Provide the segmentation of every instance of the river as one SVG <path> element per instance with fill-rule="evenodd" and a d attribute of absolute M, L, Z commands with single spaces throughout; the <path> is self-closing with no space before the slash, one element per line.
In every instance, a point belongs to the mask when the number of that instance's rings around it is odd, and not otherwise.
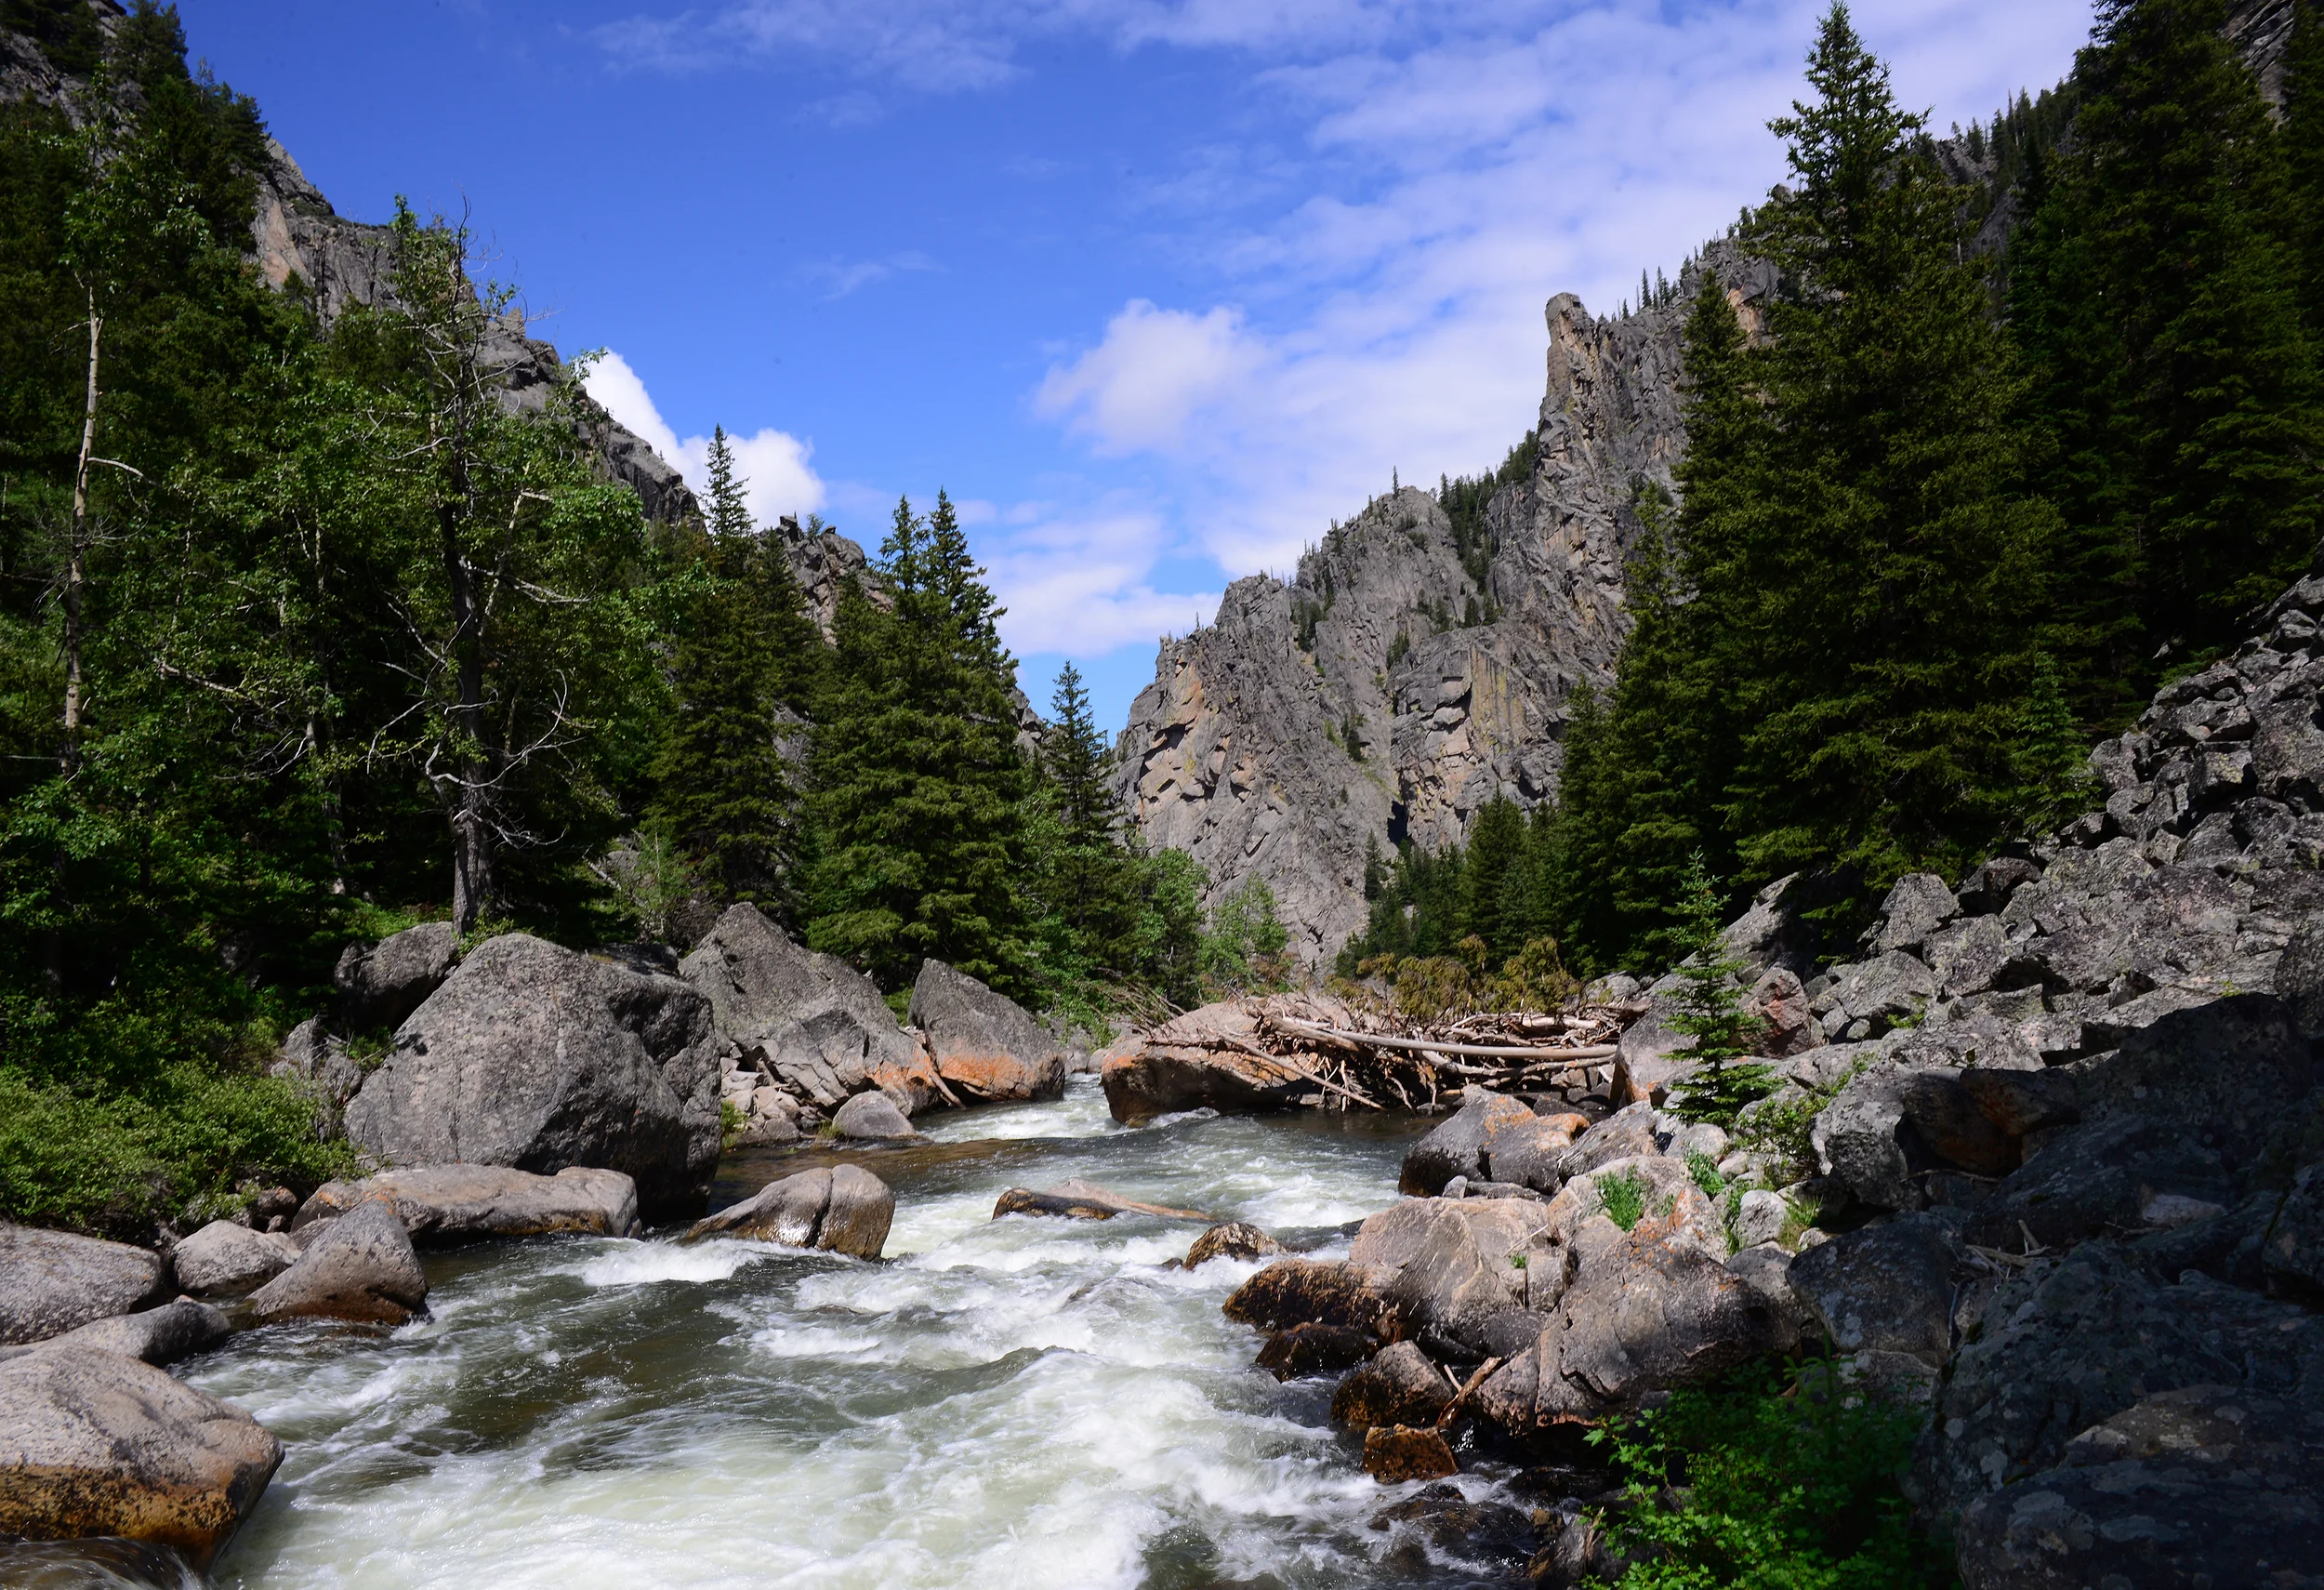
<path fill-rule="evenodd" d="M 220 1590 L 586 1590 L 594 1586 L 988 1587 L 992 1590 L 1506 1584 L 1509 1567 L 1473 1565 L 1369 1520 L 1416 1486 L 1383 1488 L 1361 1473 L 1356 1444 L 1328 1426 L 1329 1381 L 1277 1383 L 1251 1366 L 1257 1334 L 1222 1318 L 1219 1305 L 1257 1265 L 1220 1260 L 1191 1273 L 1169 1266 L 1199 1228 L 1154 1219 L 990 1219 L 1002 1189 L 1082 1176 L 1138 1198 L 1246 1220 L 1327 1255 L 1345 1252 L 1345 1226 L 1393 1202 L 1396 1166 L 1420 1122 L 1314 1113 L 1252 1120 L 1196 1114 L 1131 1130 L 1110 1120 L 1095 1079 L 1075 1078 L 1063 1101 L 926 1118 L 931 1146 L 853 1155 L 891 1182 L 898 1200 L 885 1263 L 865 1263 L 745 1242 L 564 1239 L 431 1253 L 431 1318 L 383 1336 L 317 1325 L 250 1332 L 177 1372 L 247 1410 L 285 1441 L 288 1454 L 262 1502 L 213 1574 Z M 759 1154 L 723 1162 L 713 1208 L 812 1160 Z M 1475 1474 L 1457 1483 L 1481 1499 L 1496 1482 Z"/>

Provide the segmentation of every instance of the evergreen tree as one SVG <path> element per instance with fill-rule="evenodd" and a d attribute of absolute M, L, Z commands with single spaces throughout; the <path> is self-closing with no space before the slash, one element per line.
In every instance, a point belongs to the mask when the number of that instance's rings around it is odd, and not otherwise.
<path fill-rule="evenodd" d="M 752 901 L 786 916 L 797 849 L 797 798 L 786 747 L 810 697 L 822 642 L 807 616 L 785 549 L 754 526 L 725 432 L 715 427 L 708 457 L 707 537 L 680 624 L 673 661 L 674 710 L 654 764 L 654 813 L 672 836 L 681 858 L 721 901 Z"/>
<path fill-rule="evenodd" d="M 2324 0 L 2294 0 L 2294 20 L 2283 59 L 2283 112 L 2280 139 L 2289 188 L 2288 214 L 2296 280 L 2312 352 L 2324 345 Z"/>
<path fill-rule="evenodd" d="M 1012 661 L 997 637 L 998 609 L 971 557 L 948 498 L 940 493 L 936 510 L 924 523 L 901 500 L 881 551 L 878 597 L 849 585 L 840 593 L 831 679 L 812 733 L 812 816 L 820 854 L 813 868 L 810 944 L 850 960 L 892 989 L 909 984 L 923 956 L 943 960 L 1014 997 L 1038 1001 L 1019 883 L 1023 855 L 1020 802 L 1029 790 L 1028 769 L 1016 746 Z"/>
<path fill-rule="evenodd" d="M 1776 1079 L 1766 1065 L 1737 1064 L 1754 1053 L 1765 1024 L 1744 1009 L 1742 977 L 1745 969 L 1726 945 L 1721 929 L 1724 914 L 1720 893 L 1697 852 L 1687 866 L 1681 906 L 1686 956 L 1676 967 L 1679 983 L 1670 1027 L 1694 1039 L 1686 1053 L 1697 1068 L 1671 1104 L 1672 1112 L 1688 1120 L 1709 1121 L 1731 1130 L 1743 1108 L 1775 1092 Z"/>
<path fill-rule="evenodd" d="M 1744 723 L 1722 812 L 1748 881 L 1827 866 L 1844 881 L 1833 909 L 1858 913 L 1905 869 L 1960 870 L 2012 820 L 2026 754 L 2024 702 L 2039 676 L 2032 633 L 2053 511 L 2027 489 L 2024 444 L 2009 424 L 2021 384 L 2008 347 L 1990 320 L 1980 270 L 1961 257 L 1959 196 L 1926 152 L 1921 120 L 1896 108 L 1884 67 L 1863 48 L 1841 4 L 1824 20 L 1807 73 L 1817 98 L 1771 125 L 1787 140 L 1795 184 L 1759 212 L 1755 240 L 1792 285 L 1770 309 L 1772 343 L 1748 356 L 1771 422 L 1751 444 L 1756 465 L 1728 524 L 1686 550 L 1694 601 L 1720 629 L 1711 642 L 1737 692 L 1720 707 Z"/>
<path fill-rule="evenodd" d="M 1503 899 L 1509 881 L 1523 868 L 1526 833 L 1525 815 L 1513 802 L 1498 795 L 1484 805 L 1471 822 L 1460 879 L 1459 924 L 1461 933 L 1474 935 L 1485 943 L 1494 964 L 1517 952 L 1524 941 L 1514 922 L 1504 922 Z"/>
<path fill-rule="evenodd" d="M 2111 704 L 2117 716 L 2147 696 L 2161 670 L 2204 660 L 2233 642 L 2245 611 L 2274 595 L 2304 563 L 2318 538 L 2324 429 L 2319 428 L 2313 335 L 2300 314 L 2300 267 L 2286 231 L 2296 229 L 2301 208 L 2256 85 L 2224 35 L 2225 0 L 2103 0 L 2093 44 L 2077 60 L 2078 115 L 2027 230 L 2044 264 L 2012 285 L 2011 317 L 2038 364 L 2039 416 L 2057 438 L 2057 495 L 2072 526 L 2068 548 L 2080 669 L 2100 674 L 2095 683 L 2068 680 L 2071 700 Z M 2124 606 L 2105 604 L 2128 586 Z"/>

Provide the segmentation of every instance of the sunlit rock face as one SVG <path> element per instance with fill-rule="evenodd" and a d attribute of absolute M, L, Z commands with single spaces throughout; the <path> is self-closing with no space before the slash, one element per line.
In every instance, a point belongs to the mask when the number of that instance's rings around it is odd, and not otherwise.
<path fill-rule="evenodd" d="M 1583 682 L 1604 688 L 1626 629 L 1621 576 L 1640 526 L 1633 502 L 1642 482 L 1669 487 L 1684 442 L 1680 416 L 1681 326 L 1704 265 L 1696 262 L 1661 303 L 1622 316 L 1592 317 L 1571 294 L 1549 301 L 1546 392 L 1536 423 L 1531 468 L 1496 491 L 1467 544 L 1433 491 L 1401 485 L 1324 535 L 1287 584 L 1261 575 L 1233 584 L 1211 627 L 1161 643 L 1155 682 L 1137 698 L 1121 738 L 1117 796 L 1148 843 L 1188 849 L 1210 872 L 1214 899 L 1257 875 L 1274 891 L 1297 954 L 1326 961 L 1363 924 L 1366 841 L 1437 847 L 1464 838 L 1476 812 L 1499 794 L 1530 807 L 1554 794 L 1572 693 Z M 1774 272 L 1720 242 L 1705 253 L 1750 330 L 1758 331 Z"/>

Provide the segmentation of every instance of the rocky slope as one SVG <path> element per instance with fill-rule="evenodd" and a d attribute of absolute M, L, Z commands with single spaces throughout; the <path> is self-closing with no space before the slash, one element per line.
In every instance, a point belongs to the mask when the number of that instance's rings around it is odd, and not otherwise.
<path fill-rule="evenodd" d="M 1683 319 L 1704 263 L 1684 270 L 1676 300 L 1618 318 L 1595 318 L 1569 293 L 1549 300 L 1547 377 L 1528 473 L 1497 491 L 1486 508 L 1484 541 L 1464 559 L 1451 521 L 1432 494 L 1408 486 L 1375 499 L 1303 557 L 1291 583 L 1253 576 L 1231 586 L 1210 628 L 1162 643 L 1154 683 L 1136 699 L 1118 744 L 1117 795 L 1148 843 L 1186 848 L 1207 866 L 1217 895 L 1257 875 L 1274 889 L 1301 955 L 1324 961 L 1363 924 L 1362 876 L 1367 841 L 1436 847 L 1462 838 L 1474 813 L 1497 794 L 1531 805 L 1554 792 L 1568 701 L 1578 683 L 1605 684 L 1623 632 L 1622 566 L 1638 527 L 1631 505 L 1639 482 L 1668 484 L 1684 444 L 1677 384 Z M 1705 252 L 1749 323 L 1773 285 L 1772 272 L 1720 242 Z"/>

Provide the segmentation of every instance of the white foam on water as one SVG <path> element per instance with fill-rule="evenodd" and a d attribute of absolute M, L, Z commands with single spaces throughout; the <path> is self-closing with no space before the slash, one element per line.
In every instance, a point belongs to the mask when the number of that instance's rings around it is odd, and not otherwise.
<path fill-rule="evenodd" d="M 1387 1535 L 1363 1527 L 1389 1492 L 1361 1474 L 1353 1446 L 1325 1424 L 1319 1389 L 1276 1384 L 1249 1366 L 1258 1334 L 1223 1319 L 1218 1305 L 1259 1265 L 1222 1259 L 1192 1272 L 1171 1267 L 1200 1227 L 1133 1215 L 1104 1222 L 989 1216 L 1000 1189 L 1082 1176 L 1138 1196 L 1278 1227 L 1334 1224 L 1391 1203 L 1397 1146 L 1215 1118 L 1131 1133 L 1107 1122 L 1094 1081 L 1079 1078 L 1063 1103 L 965 1114 L 944 1124 L 963 1133 L 987 1116 L 1019 1137 L 1059 1140 L 1035 1161 L 929 1171 L 930 1192 L 903 1180 L 888 1263 L 860 1263 L 754 1243 L 566 1239 L 444 1261 L 430 1323 L 394 1336 L 286 1327 L 250 1333 L 187 1367 L 189 1380 L 247 1408 L 286 1440 L 284 1467 L 214 1577 L 220 1590 L 796 1586 L 877 1590 L 1129 1590 L 1146 1583 L 1155 1542 L 1194 1534 L 1223 1579 L 1266 1578 L 1291 1590 L 1377 1582 Z"/>

